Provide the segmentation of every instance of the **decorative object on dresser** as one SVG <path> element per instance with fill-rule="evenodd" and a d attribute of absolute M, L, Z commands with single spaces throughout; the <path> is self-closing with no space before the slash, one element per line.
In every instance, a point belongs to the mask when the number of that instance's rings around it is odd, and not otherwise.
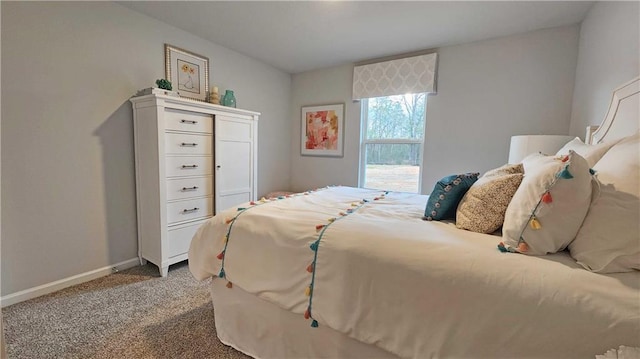
<path fill-rule="evenodd" d="M 236 107 L 236 99 L 233 90 L 225 90 L 225 96 L 224 94 L 222 103 L 224 106 L 231 107 Z"/>
<path fill-rule="evenodd" d="M 312 106 L 302 107 L 301 114 L 301 155 L 343 157 L 344 104 L 335 104 L 333 105 Z"/>
<path fill-rule="evenodd" d="M 255 200 L 256 195 L 257 151 L 257 133 L 259 113 L 164 95 L 152 94 L 130 99 L 133 105 L 139 257 L 142 264 L 148 260 L 159 267 L 162 276 L 166 276 L 170 265 L 186 259 L 191 239 L 200 225 L 215 213 L 239 203 Z"/>
<path fill-rule="evenodd" d="M 209 102 L 213 104 L 220 104 L 220 98 L 219 91 L 217 86 L 214 86 L 211 91 L 210 94 L 209 98 Z"/>
<path fill-rule="evenodd" d="M 554 154 L 566 144 L 574 138 L 573 136 L 555 135 L 522 135 L 518 136 L 512 136 L 511 138 L 508 163 L 513 164 L 520 163 L 524 158 L 533 153 L 537 153 L 539 152 L 548 155 Z"/>
<path fill-rule="evenodd" d="M 205 101 L 209 90 L 209 62 L 208 58 L 165 43 L 165 75 L 167 80 L 173 82 L 176 90 L 180 92 L 181 96 L 198 100 Z"/>
<path fill-rule="evenodd" d="M 155 82 L 158 87 L 158 88 L 167 90 L 171 91 L 172 90 L 172 86 L 171 82 L 165 79 L 157 79 L 156 82 Z"/>
<path fill-rule="evenodd" d="M 180 97 L 180 94 L 178 92 L 160 88 L 153 88 L 149 87 L 151 88 L 146 88 L 138 91 L 135 96 L 142 96 L 151 94 L 164 95 L 178 97 Z"/>

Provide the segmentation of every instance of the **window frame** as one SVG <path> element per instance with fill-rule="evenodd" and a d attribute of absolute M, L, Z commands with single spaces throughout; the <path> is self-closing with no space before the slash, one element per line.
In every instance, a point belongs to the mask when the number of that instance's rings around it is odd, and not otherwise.
<path fill-rule="evenodd" d="M 369 144 L 419 144 L 419 149 L 421 156 L 421 163 L 419 164 L 418 185 L 417 194 L 422 194 L 422 178 L 424 158 L 424 140 L 426 132 L 426 118 L 427 94 L 425 94 L 425 110 L 422 116 L 423 118 L 423 134 L 422 139 L 367 139 L 368 117 L 368 106 L 369 100 L 367 97 L 360 100 L 361 104 L 360 145 L 358 178 L 358 186 L 361 188 L 365 188 L 364 186 L 366 178 L 366 146 Z"/>

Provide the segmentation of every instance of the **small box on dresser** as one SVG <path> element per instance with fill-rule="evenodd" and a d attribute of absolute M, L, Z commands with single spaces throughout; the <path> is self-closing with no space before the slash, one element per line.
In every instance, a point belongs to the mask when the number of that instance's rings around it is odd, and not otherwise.
<path fill-rule="evenodd" d="M 199 227 L 217 212 L 231 206 L 256 199 L 257 139 L 257 129 L 259 113 L 181 98 L 157 94 L 132 97 L 134 128 L 138 238 L 138 255 L 142 265 L 148 261 L 158 266 L 161 276 L 167 276 L 169 265 L 186 260 L 191 239 Z"/>

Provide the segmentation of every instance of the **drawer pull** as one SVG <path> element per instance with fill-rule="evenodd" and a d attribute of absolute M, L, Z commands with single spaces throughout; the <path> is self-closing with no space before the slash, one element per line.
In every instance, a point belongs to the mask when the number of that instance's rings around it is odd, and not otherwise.
<path fill-rule="evenodd" d="M 198 123 L 198 121 L 192 120 L 187 120 L 183 119 L 179 121 L 182 123 L 189 124 L 194 124 L 194 125 Z"/>
<path fill-rule="evenodd" d="M 198 145 L 197 143 L 183 143 L 185 142 L 181 143 L 181 146 L 184 147 L 194 147 Z"/>
<path fill-rule="evenodd" d="M 182 169 L 193 169 L 198 168 L 198 165 L 182 165 Z"/>
<path fill-rule="evenodd" d="M 191 209 L 183 209 L 182 213 L 185 214 L 187 213 L 191 213 L 199 210 L 199 208 L 197 207 L 195 207 Z"/>
<path fill-rule="evenodd" d="M 199 188 L 196 186 L 192 186 L 194 187 L 184 187 L 183 186 L 182 191 L 191 191 L 196 190 Z"/>

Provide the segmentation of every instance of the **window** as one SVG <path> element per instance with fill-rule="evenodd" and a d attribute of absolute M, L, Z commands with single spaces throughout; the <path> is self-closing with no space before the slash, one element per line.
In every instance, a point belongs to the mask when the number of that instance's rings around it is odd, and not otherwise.
<path fill-rule="evenodd" d="M 426 94 L 421 93 L 364 99 L 361 103 L 362 109 L 362 122 L 360 158 L 360 187 L 397 191 L 420 193 L 420 184 L 425 122 Z"/>

